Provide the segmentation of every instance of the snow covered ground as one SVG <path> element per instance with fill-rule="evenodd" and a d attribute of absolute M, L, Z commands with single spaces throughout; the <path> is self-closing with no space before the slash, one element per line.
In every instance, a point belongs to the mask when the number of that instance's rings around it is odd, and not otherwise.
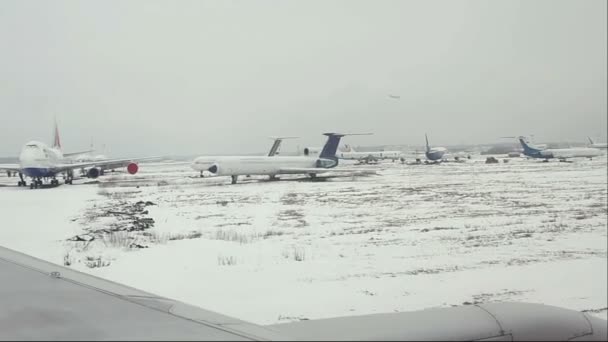
<path fill-rule="evenodd" d="M 80 180 L 73 186 L 34 190 L 15 187 L 16 179 L 0 175 L 0 244 L 56 263 L 242 319 L 262 324 L 338 316 L 414 310 L 430 307 L 505 300 L 535 302 L 588 311 L 606 319 L 607 297 L 607 230 L 608 198 L 606 157 L 565 163 L 513 159 L 509 163 L 485 164 L 482 156 L 468 162 L 418 166 L 387 163 L 362 168 L 377 167 L 380 176 L 336 178 L 315 182 L 292 176 L 278 182 L 252 178 L 231 186 L 227 178 L 198 178 L 187 164 L 143 164 L 138 175 L 114 174 L 92 181 Z"/>

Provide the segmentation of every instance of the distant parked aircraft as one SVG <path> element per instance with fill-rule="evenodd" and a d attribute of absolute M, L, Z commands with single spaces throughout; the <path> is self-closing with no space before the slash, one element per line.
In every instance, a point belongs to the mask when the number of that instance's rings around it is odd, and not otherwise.
<path fill-rule="evenodd" d="M 274 179 L 277 175 L 286 174 L 307 174 L 313 178 L 318 174 L 327 172 L 338 165 L 338 160 L 335 156 L 341 138 L 348 134 L 330 133 L 325 133 L 328 139 L 320 154 L 315 156 L 310 155 L 300 156 L 219 156 L 199 157 L 194 160 L 191 167 L 200 172 L 202 177 L 206 171 L 213 176 L 231 176 L 232 184 L 236 184 L 239 176 L 244 175 L 267 175 Z M 358 173 L 364 172 L 361 170 L 353 170 L 341 169 L 338 171 Z"/>
<path fill-rule="evenodd" d="M 607 149 L 608 147 L 608 143 L 596 143 L 589 137 L 588 136 L 589 143 L 588 147 L 593 148 L 603 149 Z"/>
<path fill-rule="evenodd" d="M 520 135 L 519 141 L 523 148 L 523 154 L 529 157 L 547 160 L 550 159 L 558 159 L 561 161 L 565 161 L 572 158 L 593 158 L 602 155 L 601 151 L 595 148 L 573 148 L 551 149 L 541 149 L 535 146 L 529 145 L 524 137 Z"/>
<path fill-rule="evenodd" d="M 364 151 L 366 152 L 357 151 L 349 145 L 346 145 L 348 151 L 337 152 L 336 156 L 340 159 L 349 160 L 356 160 L 360 162 L 368 163 L 375 162 L 379 160 L 390 160 L 394 161 L 402 159 L 403 155 L 402 151 Z"/>
<path fill-rule="evenodd" d="M 425 134 L 426 144 L 426 150 L 425 155 L 427 159 L 428 160 L 434 162 L 440 162 L 443 160 L 444 156 L 447 152 L 447 149 L 443 147 L 435 147 L 431 148 L 429 144 L 429 142 L 427 134 Z"/>

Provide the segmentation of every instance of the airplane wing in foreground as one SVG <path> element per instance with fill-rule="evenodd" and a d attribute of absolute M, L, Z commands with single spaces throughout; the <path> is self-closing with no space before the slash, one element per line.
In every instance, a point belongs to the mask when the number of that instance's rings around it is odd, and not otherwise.
<path fill-rule="evenodd" d="M 0 293 L 0 340 L 259 340 L 284 339 L 269 329 L 142 291 L 53 264 L 4 248 L 0 246 L 0 272 L 3 276 Z"/>
<path fill-rule="evenodd" d="M 0 273 L 2 277 L 0 290 L 0 340 L 309 340 L 466 340 L 489 341 L 542 340 L 605 341 L 608 337 L 606 320 L 578 311 L 540 304 L 504 302 L 437 308 L 407 312 L 318 319 L 265 326 L 253 324 L 167 298 L 162 297 L 41 260 L 0 246 Z M 159 276 L 159 281 L 174 281 L 170 278 Z"/>

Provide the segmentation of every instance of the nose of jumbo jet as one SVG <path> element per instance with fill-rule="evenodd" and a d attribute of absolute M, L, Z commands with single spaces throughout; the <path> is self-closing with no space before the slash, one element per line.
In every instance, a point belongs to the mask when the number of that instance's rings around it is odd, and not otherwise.
<path fill-rule="evenodd" d="M 44 161 L 46 158 L 45 154 L 42 148 L 38 144 L 32 143 L 28 143 L 22 148 L 19 158 L 20 164 L 24 167 L 38 167 L 40 163 Z"/>

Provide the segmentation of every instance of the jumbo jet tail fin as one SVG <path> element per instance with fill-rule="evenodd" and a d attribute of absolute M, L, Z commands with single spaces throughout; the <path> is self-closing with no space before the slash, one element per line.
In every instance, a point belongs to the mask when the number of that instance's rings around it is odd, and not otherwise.
<path fill-rule="evenodd" d="M 58 126 L 56 119 L 55 118 L 54 127 L 54 139 L 53 146 L 51 147 L 61 150 L 61 147 L 62 149 L 60 138 Z"/>
<path fill-rule="evenodd" d="M 426 148 L 426 152 L 430 152 L 430 147 L 427 134 L 425 132 Z"/>
<path fill-rule="evenodd" d="M 594 145 L 594 141 L 589 137 L 588 136 L 589 143 L 592 145 Z"/>

